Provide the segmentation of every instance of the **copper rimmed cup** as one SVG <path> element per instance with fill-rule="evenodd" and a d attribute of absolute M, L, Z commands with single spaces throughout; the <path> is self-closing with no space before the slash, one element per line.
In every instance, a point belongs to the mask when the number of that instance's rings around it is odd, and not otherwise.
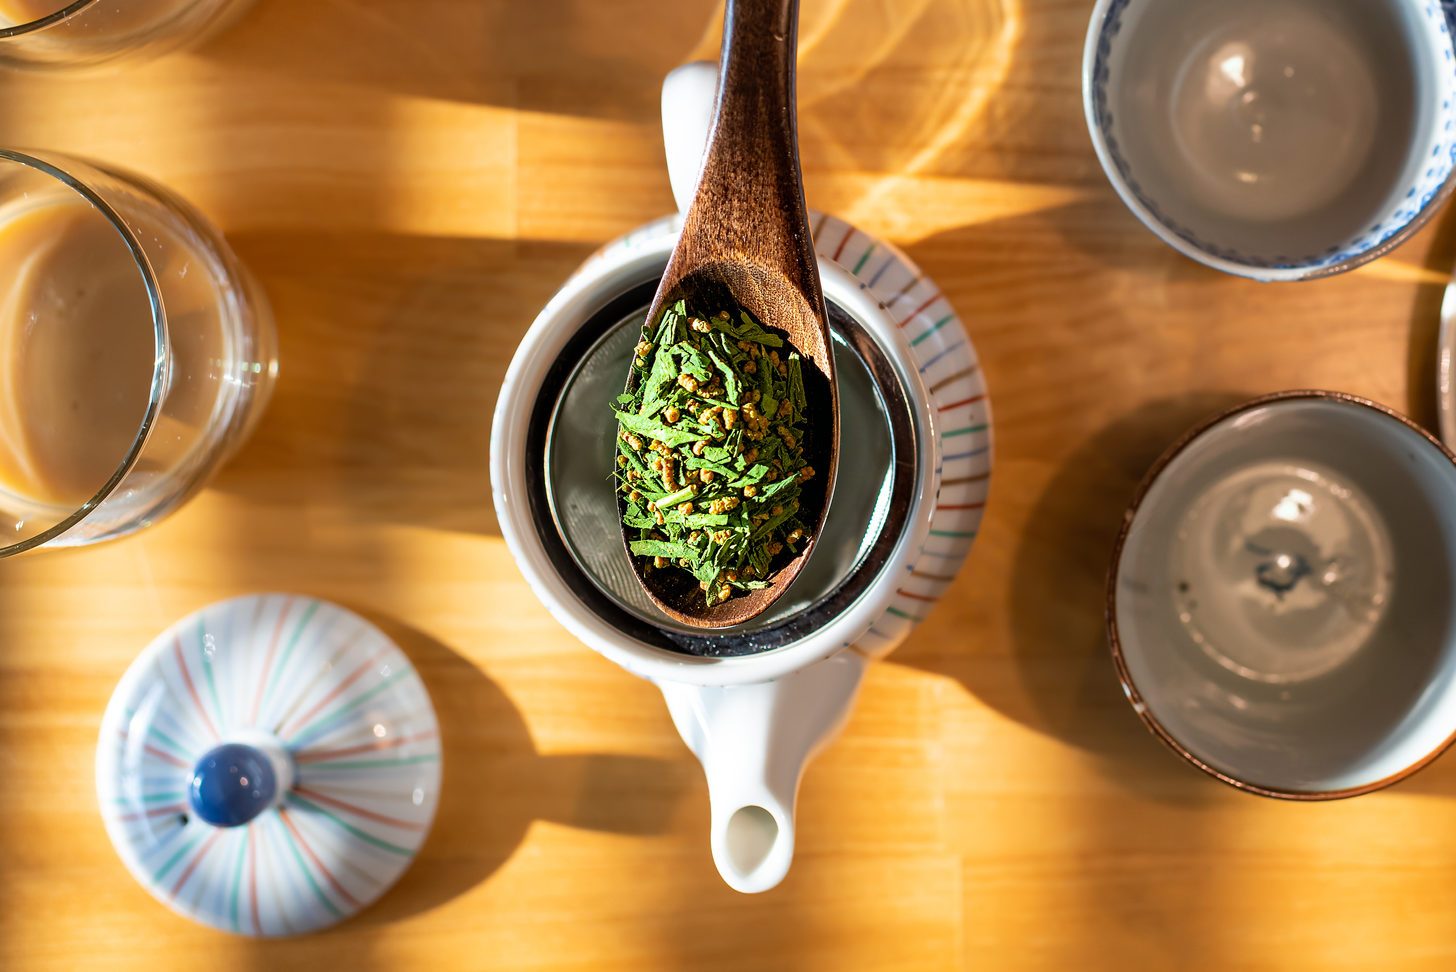
<path fill-rule="evenodd" d="M 1247 792 L 1295 800 L 1333 799 L 1367 793 L 1403 779 L 1435 759 L 1456 737 L 1456 457 L 1424 430 L 1382 405 L 1342 393 L 1297 390 L 1259 398 L 1217 416 L 1188 433 L 1158 460 L 1138 491 L 1118 538 L 1109 580 L 1107 622 L 1113 658 L 1126 695 L 1144 724 L 1173 750 L 1206 773 Z"/>

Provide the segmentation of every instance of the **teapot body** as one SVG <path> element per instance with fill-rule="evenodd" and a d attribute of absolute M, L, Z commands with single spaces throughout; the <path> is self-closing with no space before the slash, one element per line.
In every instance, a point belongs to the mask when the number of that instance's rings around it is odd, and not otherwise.
<path fill-rule="evenodd" d="M 716 864 L 727 883 L 744 893 L 768 890 L 784 878 L 793 855 L 794 805 L 803 767 L 843 726 L 867 665 L 893 651 L 945 592 L 974 542 L 990 480 L 991 427 L 985 382 L 964 327 L 934 283 L 898 249 L 835 217 L 810 211 L 825 299 L 844 327 L 854 331 L 876 393 L 898 417 L 887 434 L 890 469 L 842 466 L 835 498 L 865 478 L 883 477 L 887 485 L 866 523 L 851 525 L 862 541 L 852 566 L 835 564 L 835 548 L 815 547 L 842 578 L 804 602 L 798 613 L 762 631 L 701 651 L 618 603 L 601 579 L 568 552 L 560 506 L 542 493 L 555 422 L 544 419 L 575 357 L 596 338 L 587 332 L 602 315 L 621 317 L 625 297 L 654 287 L 676 242 L 681 216 L 664 217 L 609 243 L 588 259 L 541 312 L 518 349 L 503 385 L 492 431 L 492 487 L 501 531 L 534 592 L 575 636 L 619 665 L 660 686 L 678 731 L 705 767 L 713 813 L 710 839 Z M 663 92 L 669 166 L 677 198 L 690 196 L 696 161 L 691 140 L 703 138 L 713 87 L 712 65 L 689 65 L 671 74 Z"/>

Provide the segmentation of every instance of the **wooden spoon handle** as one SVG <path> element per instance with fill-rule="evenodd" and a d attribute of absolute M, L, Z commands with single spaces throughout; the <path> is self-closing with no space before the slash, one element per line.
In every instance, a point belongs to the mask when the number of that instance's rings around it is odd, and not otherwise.
<path fill-rule="evenodd" d="M 823 300 L 803 192 L 797 140 L 795 83 L 798 0 L 728 0 L 714 123 L 684 238 L 714 240 L 714 253 L 700 256 L 726 257 L 759 267 L 782 267 L 789 283 L 798 288 L 822 316 Z M 693 232 L 698 214 L 713 221 L 712 233 Z"/>

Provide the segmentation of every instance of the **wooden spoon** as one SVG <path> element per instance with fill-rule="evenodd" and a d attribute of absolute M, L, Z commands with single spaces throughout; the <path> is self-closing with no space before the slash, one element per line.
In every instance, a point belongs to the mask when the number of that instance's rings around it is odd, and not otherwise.
<path fill-rule="evenodd" d="M 745 593 L 710 607 L 694 578 L 682 570 L 644 572 L 644 560 L 628 554 L 646 593 L 668 616 L 694 627 L 723 628 L 743 623 L 763 613 L 782 595 L 804 567 L 821 531 L 837 467 L 839 448 L 839 413 L 832 347 L 815 253 L 804 200 L 796 130 L 795 75 L 798 0 L 727 0 L 715 114 L 695 195 L 647 318 L 656 322 L 664 307 L 685 298 L 691 306 L 707 309 L 742 307 L 767 326 L 785 332 L 789 344 L 803 356 L 808 409 L 807 458 L 817 473 L 800 495 L 803 520 L 815 524 L 808 543 L 795 559 L 777 571 L 766 588 Z"/>

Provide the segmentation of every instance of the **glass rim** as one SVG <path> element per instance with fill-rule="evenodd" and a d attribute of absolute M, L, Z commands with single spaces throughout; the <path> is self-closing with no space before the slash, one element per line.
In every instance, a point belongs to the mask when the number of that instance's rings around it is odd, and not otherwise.
<path fill-rule="evenodd" d="M 0 40 L 20 36 L 45 29 L 67 19 L 98 2 L 98 0 L 74 0 L 54 12 L 43 17 L 8 27 L 0 28 Z"/>
<path fill-rule="evenodd" d="M 109 479 L 75 511 L 40 533 L 12 544 L 0 545 L 0 559 L 37 548 L 65 534 L 85 519 L 109 497 L 135 466 L 159 415 L 164 395 L 169 354 L 166 318 L 159 285 L 154 268 L 135 234 L 116 210 L 84 181 L 52 161 L 16 150 L 0 148 L 0 163 L 14 163 L 31 169 L 56 180 L 80 196 L 102 215 L 116 230 L 131 256 L 147 293 L 153 324 L 155 354 L 152 379 L 147 407 L 133 441 Z M 94 0 L 84 0 L 79 6 L 87 5 Z"/>

